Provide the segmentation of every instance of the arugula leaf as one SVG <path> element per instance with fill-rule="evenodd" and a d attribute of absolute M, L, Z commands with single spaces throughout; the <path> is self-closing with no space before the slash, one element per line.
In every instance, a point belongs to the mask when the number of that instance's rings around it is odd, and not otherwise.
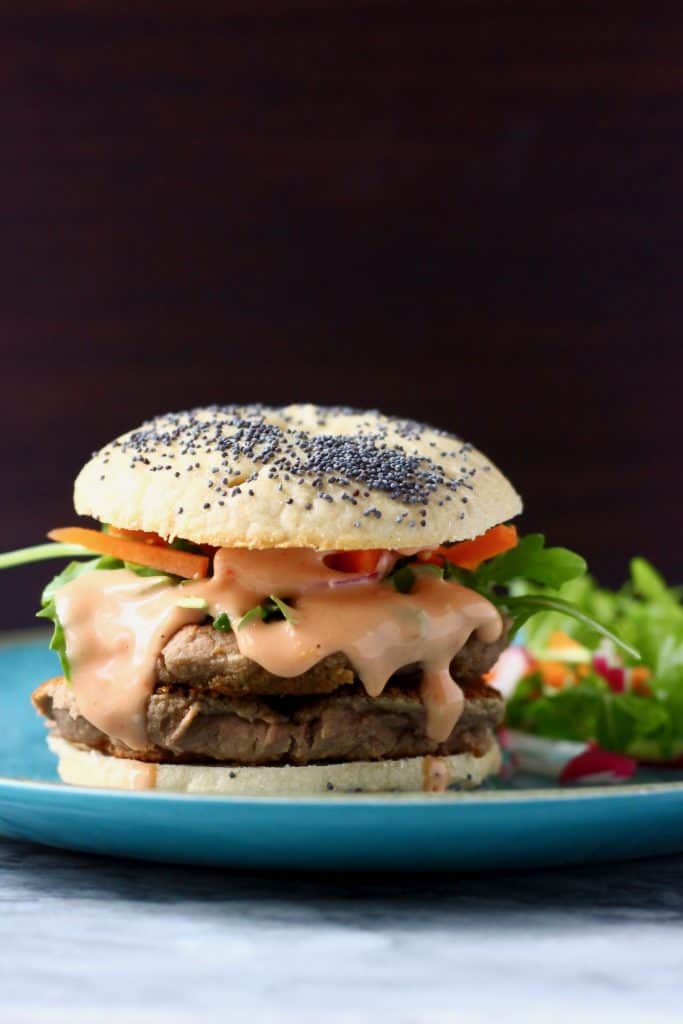
<path fill-rule="evenodd" d="M 258 619 L 265 622 L 284 619 L 293 624 L 296 622 L 296 617 L 291 607 L 282 600 L 274 595 L 270 595 L 269 597 L 259 604 L 248 610 L 237 625 L 238 630 Z"/>
<path fill-rule="evenodd" d="M 266 617 L 266 610 L 263 604 L 259 604 L 248 610 L 241 618 L 236 628 L 240 630 L 245 626 L 258 619 L 263 621 Z"/>
<path fill-rule="evenodd" d="M 614 693 L 602 678 L 593 673 L 576 685 L 557 691 L 544 690 L 540 677 L 528 677 L 519 683 L 508 705 L 508 721 L 515 727 L 555 738 L 575 738 L 599 743 L 603 747 L 641 759 L 670 760 L 683 754 L 683 605 L 678 589 L 669 587 L 659 573 L 643 558 L 632 559 L 629 580 L 618 590 L 603 589 L 588 574 L 568 582 L 555 591 L 545 588 L 534 592 L 527 584 L 516 583 L 513 600 L 543 602 L 546 610 L 524 623 L 524 642 L 533 654 L 542 655 L 551 633 L 559 627 L 590 650 L 596 650 L 595 617 L 615 641 L 632 648 L 626 662 L 634 663 L 634 648 L 640 652 L 643 664 L 653 673 L 648 681 L 650 695 L 630 691 Z M 579 700 L 592 707 L 578 722 Z M 565 601 L 573 608 L 572 618 L 566 619 Z M 521 616 L 524 610 L 521 604 L 518 609 Z"/>
<path fill-rule="evenodd" d="M 45 586 L 41 596 L 41 606 L 49 603 L 61 587 L 75 579 L 83 573 L 98 569 L 115 569 L 123 567 L 123 563 L 119 560 L 110 556 L 102 556 L 78 562 L 71 562 Z"/>
<path fill-rule="evenodd" d="M 37 545 L 0 554 L 0 569 L 9 568 L 38 561 L 83 555 L 89 555 L 88 550 L 79 545 L 51 543 Z"/>
<path fill-rule="evenodd" d="M 36 617 L 51 620 L 54 627 L 49 647 L 57 653 L 66 679 L 70 680 L 71 672 L 67 654 L 65 634 L 57 613 L 55 597 L 59 589 L 84 573 L 99 570 L 113 570 L 127 568 L 141 576 L 166 576 L 170 583 L 177 583 L 180 579 L 164 573 L 131 563 L 125 563 L 111 556 L 100 556 L 84 561 L 72 561 L 45 586 L 41 595 L 41 609 L 36 613 Z M 72 547 L 67 545 L 53 545 L 51 547 Z"/>
<path fill-rule="evenodd" d="M 543 692 L 540 676 L 526 677 L 517 687 L 506 708 L 506 723 L 512 728 L 558 740 L 568 739 L 586 743 L 595 742 L 604 749 L 625 754 L 641 760 L 671 760 L 683 753 L 683 734 L 677 727 L 676 718 L 667 702 L 656 696 L 649 697 L 627 692 L 614 693 L 600 676 L 592 673 L 578 684 L 549 694 Z"/>
<path fill-rule="evenodd" d="M 292 624 L 296 624 L 296 617 L 291 607 L 284 602 L 278 597 L 274 595 L 270 595 L 269 600 L 273 603 L 284 618 L 286 620 Z"/>
<path fill-rule="evenodd" d="M 615 633 L 571 603 L 554 596 L 535 594 L 529 594 L 524 596 L 514 597 L 505 597 L 502 602 L 506 609 L 512 612 L 514 617 L 512 631 L 517 632 L 529 617 L 543 611 L 553 611 L 577 620 L 593 631 L 610 640 L 635 660 L 640 660 L 639 652 Z"/>
<path fill-rule="evenodd" d="M 36 615 L 36 617 L 49 619 L 53 624 L 53 633 L 49 644 L 49 648 L 55 651 L 58 655 L 64 676 L 69 682 L 71 674 L 70 666 L 66 650 L 66 642 L 63 628 L 57 615 L 54 597 L 46 603 Z"/>
<path fill-rule="evenodd" d="M 415 574 L 413 570 L 415 563 L 411 558 L 401 558 L 396 562 L 392 572 L 382 582 L 392 585 L 400 593 L 409 593 L 413 588 L 415 581 Z"/>
<path fill-rule="evenodd" d="M 541 534 L 529 534 L 519 540 L 517 546 L 483 563 L 473 574 L 475 578 L 478 589 L 492 585 L 500 586 L 516 579 L 524 579 L 535 583 L 558 587 L 567 581 L 583 574 L 587 568 L 585 560 L 577 554 L 563 547 L 545 547 L 545 537 Z"/>

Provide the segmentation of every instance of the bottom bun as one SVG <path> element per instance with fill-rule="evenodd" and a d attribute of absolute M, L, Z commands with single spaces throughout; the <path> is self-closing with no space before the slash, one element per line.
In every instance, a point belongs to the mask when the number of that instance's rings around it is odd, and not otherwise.
<path fill-rule="evenodd" d="M 495 739 L 487 752 L 479 758 L 467 753 L 442 757 L 419 757 L 371 762 L 356 762 L 306 766 L 248 767 L 221 765 L 155 764 L 109 756 L 88 748 L 80 747 L 56 736 L 49 736 L 47 745 L 59 758 L 58 770 L 62 781 L 74 785 L 125 790 L 150 790 L 212 795 L 266 796 L 312 795 L 333 792 L 438 792 L 450 787 L 476 788 L 489 776 L 498 772 L 501 764 L 500 750 Z"/>

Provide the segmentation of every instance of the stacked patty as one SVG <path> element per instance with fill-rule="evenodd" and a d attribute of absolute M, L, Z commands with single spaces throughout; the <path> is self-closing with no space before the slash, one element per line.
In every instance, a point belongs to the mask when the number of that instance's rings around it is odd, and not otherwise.
<path fill-rule="evenodd" d="M 507 644 L 506 632 L 496 643 L 484 644 L 472 636 L 451 663 L 451 673 L 465 693 L 465 709 L 447 741 L 441 744 L 427 737 L 425 712 L 419 696 L 420 670 L 409 668 L 394 676 L 380 697 L 368 697 L 345 656 L 334 653 L 300 676 L 286 679 L 274 676 L 240 653 L 233 633 L 221 633 L 209 624 L 184 626 L 166 644 L 156 662 L 156 685 L 147 705 L 147 746 L 135 751 L 93 726 L 81 713 L 70 685 L 60 676 L 45 682 L 32 696 L 38 711 L 54 724 L 55 733 L 75 744 L 115 756 L 153 762 L 259 765 L 300 765 L 467 753 L 479 756 L 488 751 L 503 714 L 503 700 L 482 678 Z"/>

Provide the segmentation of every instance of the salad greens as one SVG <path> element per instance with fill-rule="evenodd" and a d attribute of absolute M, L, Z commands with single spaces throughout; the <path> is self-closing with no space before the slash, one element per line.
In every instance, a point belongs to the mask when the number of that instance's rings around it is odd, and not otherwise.
<path fill-rule="evenodd" d="M 568 600 L 564 595 L 539 589 L 538 585 L 557 589 L 572 580 L 586 576 L 586 562 L 582 557 L 563 547 L 546 547 L 543 534 L 530 534 L 520 538 L 517 546 L 484 562 L 476 570 L 466 570 L 446 561 L 442 567 L 407 558 L 400 559 L 388 579 L 402 593 L 410 592 L 419 574 L 426 571 L 435 572 L 480 593 L 497 606 L 501 612 L 511 619 L 511 633 L 517 632 L 530 617 L 552 609 L 559 615 L 578 619 L 587 629 L 604 636 L 628 652 L 632 658 L 638 659 L 638 651 L 624 639 L 615 633 L 597 616 Z"/>
<path fill-rule="evenodd" d="M 238 630 L 258 619 L 265 622 L 277 620 L 286 620 L 292 624 L 296 622 L 295 612 L 293 608 L 275 595 L 270 595 L 267 599 L 247 611 L 236 626 Z"/>
<path fill-rule="evenodd" d="M 525 623 L 523 634 L 524 644 L 537 663 L 518 683 L 506 710 L 510 727 L 548 737 L 596 742 L 603 748 L 643 760 L 670 761 L 683 755 L 683 607 L 680 588 L 669 588 L 659 573 L 643 558 L 632 559 L 629 580 L 616 592 L 599 586 L 587 573 L 563 584 L 557 591 L 545 590 L 536 594 L 549 602 L 549 609 L 555 599 L 571 602 L 578 612 L 592 618 L 597 615 L 606 628 L 621 640 L 623 653 L 618 662 L 614 654 L 598 649 L 594 630 L 578 615 L 569 621 L 552 609 Z M 558 688 L 547 684 L 543 671 L 543 658 L 553 658 L 552 638 L 560 629 L 585 649 L 583 665 L 573 667 L 574 680 Z M 628 649 L 635 648 L 642 656 L 638 664 Z M 515 584 L 518 590 L 526 589 L 529 584 Z M 562 653 L 554 655 L 561 662 Z"/>
<path fill-rule="evenodd" d="M 53 633 L 48 647 L 57 653 L 65 678 L 69 681 L 71 672 L 67 654 L 64 631 L 57 614 L 55 596 L 59 589 L 84 573 L 96 570 L 109 570 L 127 568 L 141 576 L 166 576 L 160 571 L 124 562 L 111 556 L 100 556 L 84 561 L 72 561 L 44 587 L 41 597 L 41 607 L 35 617 L 47 619 L 53 623 Z M 180 582 L 177 577 L 167 576 L 168 581 L 172 583 Z M 62 547 L 52 543 L 51 547 Z"/>

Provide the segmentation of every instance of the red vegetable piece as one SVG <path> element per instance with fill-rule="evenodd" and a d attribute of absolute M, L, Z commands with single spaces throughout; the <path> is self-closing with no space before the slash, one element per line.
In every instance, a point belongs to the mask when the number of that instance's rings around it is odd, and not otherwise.
<path fill-rule="evenodd" d="M 637 768 L 637 762 L 632 758 L 619 754 L 603 750 L 595 745 L 575 757 L 566 764 L 559 776 L 559 783 L 566 783 L 575 781 L 604 782 L 617 782 L 632 777 Z"/>

